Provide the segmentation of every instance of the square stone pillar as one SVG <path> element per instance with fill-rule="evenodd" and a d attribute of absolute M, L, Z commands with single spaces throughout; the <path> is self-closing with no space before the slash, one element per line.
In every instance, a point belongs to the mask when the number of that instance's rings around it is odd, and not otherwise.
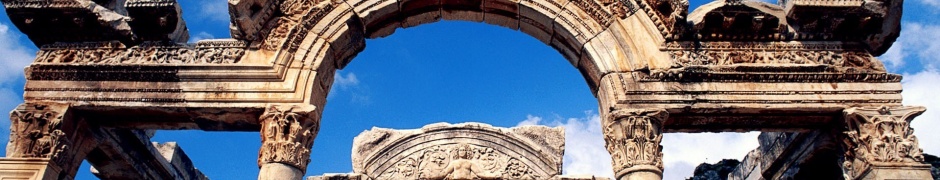
<path fill-rule="evenodd" d="M 0 179 L 56 179 L 62 173 L 62 169 L 48 158 L 10 158 L 0 158 Z M 67 176 L 66 179 L 72 179 L 75 177 Z"/>
<path fill-rule="evenodd" d="M 0 159 L 0 179 L 27 177 L 34 179 L 73 179 L 75 174 L 83 159 L 92 146 L 88 144 L 95 142 L 88 137 L 88 126 L 78 118 L 73 118 L 67 104 L 43 102 L 23 103 L 11 112 L 11 118 L 10 141 L 7 146 L 6 157 Z"/>
<path fill-rule="evenodd" d="M 260 170 L 258 180 L 276 179 L 294 179 L 298 180 L 302 178 L 310 161 L 310 149 L 319 130 L 320 110 L 312 105 L 271 105 L 260 118 L 261 124 L 261 135 L 262 145 L 259 151 L 259 157 L 258 162 Z"/>
<path fill-rule="evenodd" d="M 660 143 L 662 139 L 663 127 L 663 123 L 668 117 L 668 112 L 660 109 L 631 109 L 627 110 L 616 110 L 608 114 L 609 117 L 604 117 L 602 121 L 604 137 L 607 149 L 611 155 L 613 168 L 616 179 L 635 179 L 639 180 L 662 179 L 663 168 L 662 157 L 662 147 Z"/>
<path fill-rule="evenodd" d="M 850 108 L 843 111 L 846 122 L 846 131 L 844 131 L 844 146 L 846 150 L 843 165 L 846 179 L 860 180 L 903 179 L 932 179 L 929 165 L 923 164 L 924 158 L 913 129 L 909 126 L 913 118 L 923 113 L 926 109 L 922 107 L 911 106 L 895 107 L 881 106 L 883 107 L 872 107 Z"/>

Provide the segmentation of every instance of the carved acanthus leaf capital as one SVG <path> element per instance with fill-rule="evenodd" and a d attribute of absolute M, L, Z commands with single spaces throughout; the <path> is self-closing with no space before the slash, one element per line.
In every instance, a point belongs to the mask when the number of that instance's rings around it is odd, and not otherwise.
<path fill-rule="evenodd" d="M 62 129 L 64 120 L 69 106 L 66 104 L 21 104 L 11 112 L 11 129 L 10 140 L 7 146 L 7 157 L 40 158 L 50 158 L 58 164 L 65 164 L 58 162 L 69 160 L 72 153 L 69 150 L 71 143 L 66 132 Z"/>
<path fill-rule="evenodd" d="M 661 174 L 663 169 L 662 158 L 662 147 L 659 145 L 662 139 L 663 123 L 668 117 L 668 112 L 661 110 L 618 110 L 610 113 L 610 115 L 604 123 L 603 131 L 607 149 L 610 153 L 612 158 L 613 167 L 617 177 L 621 177 L 632 172 L 639 171 L 648 171 Z"/>
<path fill-rule="evenodd" d="M 923 155 L 910 124 L 913 118 L 923 113 L 927 108 L 916 106 L 893 107 L 883 106 L 881 107 L 873 107 L 851 108 L 844 111 L 844 116 L 846 120 L 846 129 L 843 133 L 846 152 L 843 167 L 847 173 L 853 177 L 865 172 L 871 165 L 918 163 L 925 161 Z"/>
<path fill-rule="evenodd" d="M 271 105 L 260 118 L 262 128 L 261 129 L 262 146 L 260 150 L 258 162 L 260 166 L 267 163 L 282 163 L 294 166 L 300 169 L 305 169 L 309 161 L 310 150 L 319 128 L 319 122 L 320 114 L 316 107 L 311 105 L 291 105 L 287 106 L 277 105 Z"/>

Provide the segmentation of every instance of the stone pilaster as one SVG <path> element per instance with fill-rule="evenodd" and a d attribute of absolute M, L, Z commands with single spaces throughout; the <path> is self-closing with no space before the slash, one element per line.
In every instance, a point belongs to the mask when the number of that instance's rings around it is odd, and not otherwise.
<path fill-rule="evenodd" d="M 930 169 L 929 165 L 922 164 L 924 158 L 913 129 L 909 126 L 912 119 L 927 110 L 923 107 L 914 107 L 910 106 L 898 107 L 881 106 L 883 107 L 873 107 L 851 108 L 844 111 L 846 130 L 843 134 L 844 138 L 845 157 L 843 164 L 843 168 L 847 179 L 931 179 Z"/>
<path fill-rule="evenodd" d="M 663 123 L 669 115 L 665 110 L 641 109 L 631 109 L 629 110 L 617 110 L 609 113 L 609 117 L 604 117 L 603 127 L 603 131 L 607 149 L 611 153 L 613 169 L 617 179 L 662 179 L 663 166 L 662 159 L 662 147 L 660 143 L 662 139 L 663 127 Z"/>
<path fill-rule="evenodd" d="M 68 104 L 48 103 L 28 103 L 20 105 L 10 113 L 11 127 L 10 141 L 7 146 L 6 156 L 3 160 L 4 164 L 21 164 L 25 166 L 0 166 L 0 171 L 5 172 L 17 171 L 30 172 L 35 172 L 33 178 L 46 179 L 73 179 L 76 171 L 81 162 L 83 155 L 83 148 L 72 142 L 73 139 L 81 139 L 80 134 L 75 131 L 81 128 L 78 122 L 71 117 Z M 9 178 L 16 178 L 23 175 L 14 173 L 0 173 L 0 179 Z"/>
<path fill-rule="evenodd" d="M 309 157 L 311 148 L 319 128 L 320 111 L 314 106 L 310 105 L 273 105 L 268 107 L 264 114 L 260 117 L 261 125 L 261 133 L 262 144 L 259 154 L 258 164 L 261 169 L 258 179 L 298 179 L 302 177 L 310 160 Z"/>

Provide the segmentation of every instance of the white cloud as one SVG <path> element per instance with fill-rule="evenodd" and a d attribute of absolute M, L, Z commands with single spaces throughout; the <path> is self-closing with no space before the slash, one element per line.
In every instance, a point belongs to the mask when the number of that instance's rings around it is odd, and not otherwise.
<path fill-rule="evenodd" d="M 334 84 L 332 85 L 340 87 L 341 89 L 345 89 L 359 85 L 359 81 L 357 77 L 354 73 L 351 72 L 344 76 L 343 77 L 342 72 L 337 72 L 335 73 L 334 80 Z"/>
<path fill-rule="evenodd" d="M 360 85 L 360 81 L 354 72 L 350 72 L 345 75 L 342 71 L 337 71 L 334 75 L 334 80 L 331 91 L 328 95 L 327 99 L 333 99 L 338 96 L 348 96 L 350 102 L 361 105 L 368 105 L 372 103 L 371 98 L 368 91 L 368 87 Z"/>
<path fill-rule="evenodd" d="M 702 162 L 714 163 L 723 159 L 741 159 L 751 150 L 758 148 L 757 137 L 759 133 L 754 132 L 750 133 L 731 133 L 667 134 L 663 138 L 664 154 L 664 180 L 677 180 L 686 178 L 692 175 L 695 167 Z M 544 122 L 542 117 L 527 115 L 526 119 L 521 121 L 518 126 L 538 124 L 553 126 L 564 126 L 566 134 L 566 149 L 564 157 L 564 174 L 573 175 L 592 175 L 606 177 L 613 177 L 609 153 L 606 149 L 602 134 L 599 115 L 589 111 L 586 117 L 578 118 L 569 118 L 565 120 L 558 118 L 551 122 Z"/>
<path fill-rule="evenodd" d="M 527 115 L 527 119 L 524 120 L 520 122 L 515 126 L 519 127 L 517 126 L 533 125 L 537 125 L 541 122 L 542 118 L 537 116 L 529 115 Z"/>
<path fill-rule="evenodd" d="M 748 133 L 671 133 L 664 135 L 662 144 L 664 157 L 663 159 L 665 167 L 664 180 L 678 180 L 687 178 L 692 176 L 695 167 L 700 164 L 705 162 L 710 163 L 715 163 L 723 159 L 736 159 L 741 160 L 750 151 L 758 147 L 758 138 L 759 132 L 750 132 Z"/>
<path fill-rule="evenodd" d="M 940 89 L 940 75 L 936 69 L 929 69 L 918 73 L 905 75 L 902 82 L 903 90 L 902 95 L 904 99 L 903 104 L 910 106 L 923 106 L 927 107 L 927 111 L 912 121 L 911 125 L 915 130 L 915 134 L 918 138 L 921 148 L 923 148 L 925 153 L 936 155 L 940 154 L 940 133 L 934 132 L 932 128 L 940 127 L 940 96 L 937 96 L 936 91 Z"/>
<path fill-rule="evenodd" d="M 23 77 L 24 73 L 23 69 L 35 59 L 35 53 L 31 50 L 18 42 L 21 35 L 11 28 L 14 28 L 4 23 L 0 23 L 0 43 L 0 55 L 0 62 L 4 63 L 4 65 L 0 67 L 0 83 L 8 83 Z"/>
<path fill-rule="evenodd" d="M 940 56 L 940 41 L 936 41 L 940 38 L 940 29 L 940 25 L 905 22 L 902 25 L 902 31 L 899 37 L 889 50 L 878 59 L 884 61 L 887 68 L 893 72 L 897 72 L 906 65 L 919 65 L 924 69 L 934 69 L 938 68 L 936 63 Z M 920 69 L 913 69 L 919 71 Z"/>
<path fill-rule="evenodd" d="M 199 0 L 199 6 L 200 10 L 198 12 L 200 18 L 203 19 L 213 21 L 229 21 L 228 0 Z"/>
<path fill-rule="evenodd" d="M 204 31 L 202 31 L 194 35 L 189 39 L 189 43 L 194 43 L 200 41 L 200 40 L 211 39 L 215 38 L 214 35 Z"/>

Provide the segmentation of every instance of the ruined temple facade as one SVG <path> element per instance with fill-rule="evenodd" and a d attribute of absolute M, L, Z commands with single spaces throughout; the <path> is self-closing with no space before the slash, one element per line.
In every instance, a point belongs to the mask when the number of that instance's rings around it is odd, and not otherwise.
<path fill-rule="evenodd" d="M 309 158 L 335 71 L 344 68 L 365 45 L 365 39 L 388 36 L 396 30 L 448 19 L 488 23 L 521 31 L 558 50 L 582 75 L 597 99 L 605 141 L 617 179 L 662 179 L 662 134 L 674 132 L 794 132 L 798 133 L 766 139 L 731 175 L 746 179 L 785 179 L 819 171 L 847 179 L 929 178 L 929 171 L 909 123 L 926 109 L 901 105 L 901 75 L 887 73 L 876 56 L 883 54 L 899 35 L 902 0 L 781 0 L 775 4 L 740 0 L 716 0 L 690 11 L 686 0 L 229 0 L 231 39 L 209 39 L 187 44 L 188 32 L 177 0 L 2 0 L 12 23 L 40 48 L 35 60 L 26 68 L 25 102 L 11 112 L 11 133 L 6 156 L 0 160 L 0 178 L 72 179 L 83 159 L 94 165 L 96 175 L 104 179 L 204 179 L 178 146 L 149 143 L 154 130 L 261 131 L 258 179 L 301 179 L 307 165 L 318 160 Z M 482 146 L 467 144 L 463 148 L 478 149 Z M 818 165 L 823 168 L 797 168 Z"/>

